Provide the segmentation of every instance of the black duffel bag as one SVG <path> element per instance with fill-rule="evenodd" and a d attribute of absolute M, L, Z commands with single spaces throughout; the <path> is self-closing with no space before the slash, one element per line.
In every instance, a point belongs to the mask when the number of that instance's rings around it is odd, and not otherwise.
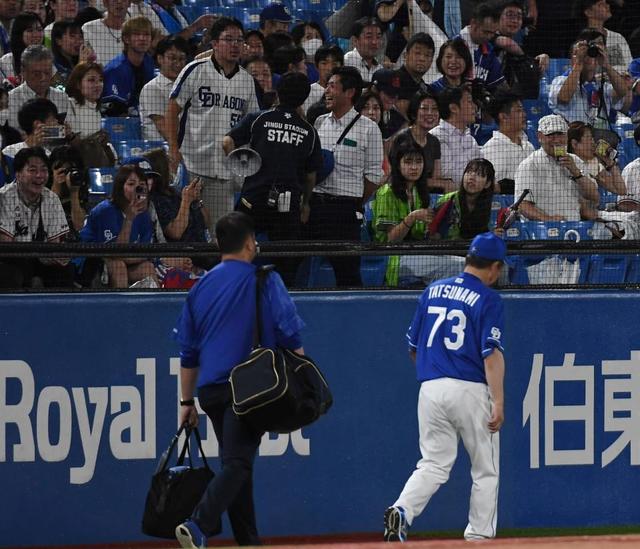
<path fill-rule="evenodd" d="M 162 538 L 175 539 L 175 528 L 189 518 L 202 496 L 214 474 L 209 467 L 202 449 L 201 438 L 197 428 L 192 429 L 183 424 L 173 438 L 169 446 L 160 459 L 151 481 L 151 485 L 147 495 L 142 522 L 142 532 L 147 535 Z M 195 436 L 203 463 L 202 467 L 194 468 L 189 441 L 192 432 Z M 169 468 L 168 463 L 182 431 L 186 431 L 186 438 L 175 466 Z M 189 458 L 189 465 L 185 467 L 185 457 L 187 453 Z"/>
<path fill-rule="evenodd" d="M 233 400 L 233 411 L 242 419 L 258 430 L 282 433 L 289 433 L 312 423 L 328 411 L 333 402 L 331 392 L 321 371 L 310 357 L 299 355 L 290 350 L 278 348 L 274 350 L 257 346 L 246 361 L 235 366 L 231 372 L 230 378 Z M 263 284 L 270 268 L 262 268 L 257 270 L 256 295 L 256 321 L 254 335 L 254 343 L 258 343 L 261 338 L 260 304 Z"/>

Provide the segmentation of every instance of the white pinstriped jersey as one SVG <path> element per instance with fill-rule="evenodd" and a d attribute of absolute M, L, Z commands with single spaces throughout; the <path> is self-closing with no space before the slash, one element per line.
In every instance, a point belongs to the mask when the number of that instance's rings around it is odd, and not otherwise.
<path fill-rule="evenodd" d="M 222 140 L 229 130 L 245 115 L 259 110 L 253 77 L 241 67 L 229 78 L 219 72 L 211 59 L 193 61 L 185 67 L 176 80 L 170 96 L 183 109 L 180 116 L 179 135 L 180 150 L 189 172 L 209 177 L 231 179 L 232 175 L 224 161 L 225 157 L 222 147 Z"/>

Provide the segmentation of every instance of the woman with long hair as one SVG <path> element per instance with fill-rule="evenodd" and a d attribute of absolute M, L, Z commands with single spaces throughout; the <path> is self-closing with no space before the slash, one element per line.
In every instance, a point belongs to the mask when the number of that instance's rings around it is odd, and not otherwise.
<path fill-rule="evenodd" d="M 102 201 L 90 211 L 85 224 L 80 233 L 81 240 L 87 242 L 110 243 L 151 243 L 153 239 L 153 227 L 148 211 L 149 197 L 146 173 L 140 167 L 133 165 L 122 165 L 115 175 L 111 197 Z M 152 262 L 144 258 L 110 258 L 105 258 L 110 288 L 126 288 L 136 282 L 149 277 L 155 280 L 155 268 Z"/>
<path fill-rule="evenodd" d="M 437 94 L 447 87 L 458 87 L 462 85 L 465 80 L 472 78 L 474 63 L 470 52 L 465 42 L 461 37 L 446 41 L 441 47 L 436 62 L 436 66 L 438 70 L 443 76 L 429 85 L 432 92 Z"/>
<path fill-rule="evenodd" d="M 389 182 L 378 189 L 372 204 L 373 219 L 372 226 L 375 242 L 391 242 L 424 240 L 433 217 L 433 210 L 429 208 L 430 198 L 427 187 L 423 153 L 420 146 L 410 141 L 405 141 L 397 147 L 391 161 L 391 173 Z M 389 260 L 386 277 L 387 285 L 398 285 L 400 256 L 392 256 Z"/>
<path fill-rule="evenodd" d="M 488 231 L 491 213 L 492 200 L 495 181 L 495 171 L 493 165 L 487 159 L 477 158 L 469 161 L 463 173 L 462 180 L 459 190 L 444 195 L 436 202 L 434 218 L 430 228 L 431 238 L 452 239 L 470 239 L 481 233 Z"/>
<path fill-rule="evenodd" d="M 21 82 L 21 56 L 23 51 L 30 45 L 39 45 L 43 44 L 44 36 L 43 25 L 38 15 L 31 12 L 26 12 L 20 14 L 14 19 L 10 36 L 11 51 L 0 58 L 0 68 L 3 80 L 7 80 L 14 85 L 19 85 Z"/>

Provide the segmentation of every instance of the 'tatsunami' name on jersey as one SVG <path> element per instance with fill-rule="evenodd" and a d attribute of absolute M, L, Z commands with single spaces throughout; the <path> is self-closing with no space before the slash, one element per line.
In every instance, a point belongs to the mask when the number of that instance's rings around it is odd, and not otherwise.
<path fill-rule="evenodd" d="M 429 299 L 440 298 L 447 298 L 451 300 L 463 302 L 471 307 L 473 307 L 480 298 L 480 294 L 470 289 L 459 286 L 455 286 L 448 284 L 439 284 L 429 288 Z"/>

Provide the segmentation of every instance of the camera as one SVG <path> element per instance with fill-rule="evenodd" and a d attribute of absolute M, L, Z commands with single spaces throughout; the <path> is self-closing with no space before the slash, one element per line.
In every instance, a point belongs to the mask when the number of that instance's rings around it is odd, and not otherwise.
<path fill-rule="evenodd" d="M 43 138 L 46 140 L 56 140 L 65 139 L 65 127 L 62 125 L 47 125 L 43 127 Z"/>
<path fill-rule="evenodd" d="M 138 185 L 135 187 L 136 199 L 139 200 L 146 199 L 148 195 L 148 189 L 146 185 Z"/>
<path fill-rule="evenodd" d="M 70 187 L 81 187 L 85 182 L 84 177 L 80 170 L 79 170 L 74 166 L 67 170 L 69 177 Z"/>
<path fill-rule="evenodd" d="M 591 57 L 592 58 L 596 58 L 600 56 L 600 52 L 599 45 L 597 42 L 592 40 L 587 43 L 587 56 Z"/>
<path fill-rule="evenodd" d="M 478 79 L 470 80 L 472 98 L 474 102 L 479 108 L 483 109 L 487 109 L 492 100 L 492 95 L 485 85 L 482 81 Z"/>

